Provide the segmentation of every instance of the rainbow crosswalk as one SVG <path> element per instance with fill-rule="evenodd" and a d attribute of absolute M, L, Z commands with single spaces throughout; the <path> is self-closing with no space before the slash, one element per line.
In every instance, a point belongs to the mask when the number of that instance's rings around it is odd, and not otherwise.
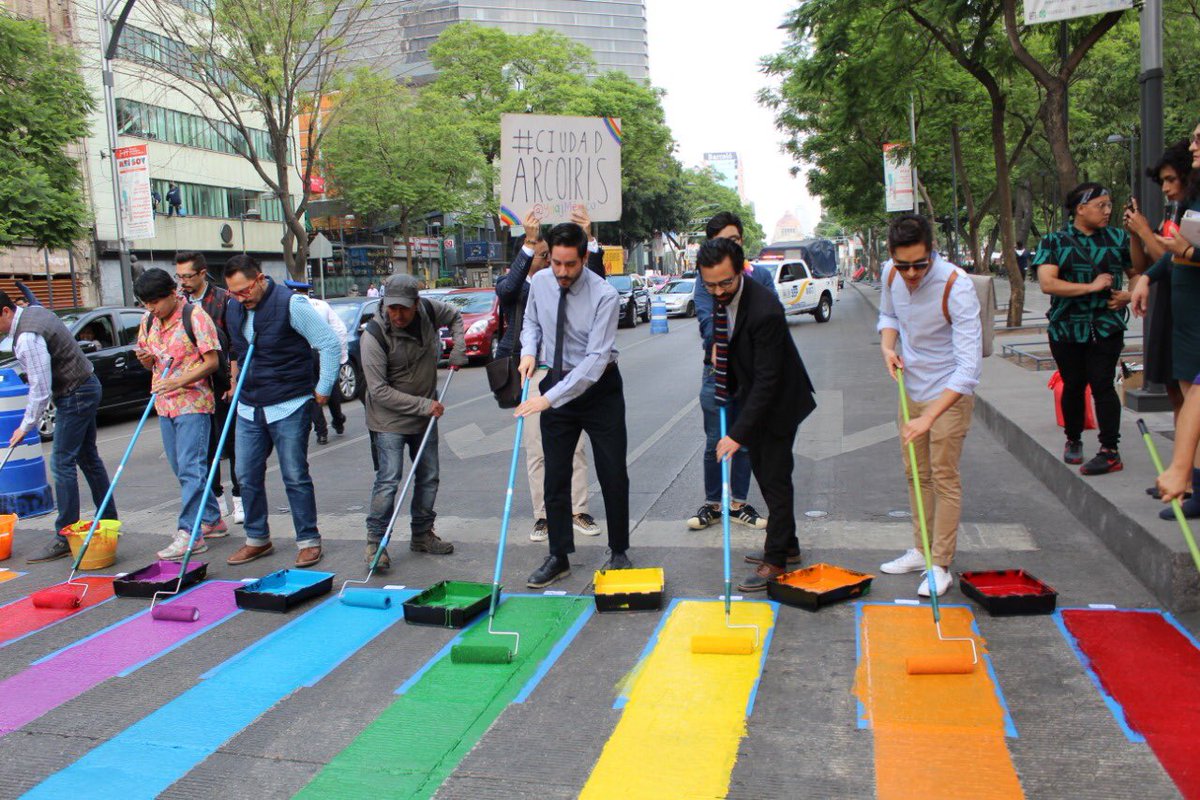
<path fill-rule="evenodd" d="M 578 767 L 578 796 L 589 800 L 725 796 L 753 723 L 759 683 L 773 663 L 771 645 L 781 613 L 794 613 L 766 600 L 734 603 L 732 622 L 758 626 L 762 641 L 753 655 L 695 655 L 689 647 L 693 635 L 724 630 L 724 603 L 676 598 L 662 612 L 640 652 L 613 651 L 629 668 L 609 708 L 572 707 L 580 719 L 609 713 L 615 721 L 603 744 Z M 487 641 L 486 621 L 418 639 L 428 652 L 399 686 L 370 687 L 362 702 L 373 709 L 342 747 L 293 788 L 296 798 L 431 798 L 513 705 L 527 702 L 575 644 L 604 636 L 590 597 L 504 595 L 496 627 L 522 631 L 520 652 L 509 665 L 455 664 L 449 657 L 451 646 Z M 401 606 L 416 590 L 390 587 L 390 609 L 354 608 L 331 598 L 297 610 L 278 627 L 186 685 L 175 687 L 158 707 L 26 788 L 23 797 L 43 799 L 84 796 L 106 800 L 154 798 L 198 768 L 296 693 L 318 684 L 342 666 L 351 670 L 364 649 L 386 632 L 390 641 L 407 641 Z M 1025 797 L 1018 758 L 1008 744 L 1019 735 L 974 613 L 967 606 L 942 606 L 946 635 L 974 637 L 981 647 L 981 665 L 970 675 L 908 676 L 904 659 L 939 646 L 926 607 L 881 603 L 857 603 L 844 618 L 857 647 L 857 671 L 846 669 L 845 688 L 859 699 L 857 718 L 844 721 L 872 738 L 875 793 L 880 799 L 930 795 L 950 780 L 965 797 L 1006 799 Z M 1149 747 L 1185 797 L 1200 796 L 1190 736 L 1178 727 L 1200 725 L 1200 646 L 1169 615 L 1146 610 L 1066 609 L 1055 615 L 1062 648 L 1078 657 L 1133 747 Z M 201 607 L 201 621 L 193 624 L 154 620 L 142 602 L 116 601 L 128 615 L 95 631 L 77 611 L 69 623 L 86 636 L 6 675 L 0 685 L 0 740 L 111 680 L 140 680 L 140 669 L 225 626 L 239 611 L 233 601 L 234 582 L 213 580 L 196 585 L 177 600 Z M 1152 670 L 1174 676 L 1171 714 L 1159 714 L 1142 689 L 1141 662 L 1111 643 L 1114 629 L 1153 656 Z M 45 628 L 66 618 L 11 621 L 29 612 L 21 600 L 0 607 L 0 630 L 33 649 Z M 111 581 L 95 580 L 95 605 L 111 601 Z"/>

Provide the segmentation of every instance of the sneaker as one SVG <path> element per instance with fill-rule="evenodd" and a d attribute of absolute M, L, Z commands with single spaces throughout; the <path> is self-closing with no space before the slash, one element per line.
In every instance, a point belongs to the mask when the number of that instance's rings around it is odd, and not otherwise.
<path fill-rule="evenodd" d="M 696 514 L 689 518 L 686 523 L 689 529 L 696 530 L 703 530 L 710 526 L 720 518 L 720 510 L 706 503 L 699 508 Z"/>
<path fill-rule="evenodd" d="M 242 565 L 272 554 L 274 550 L 272 542 L 268 541 L 267 544 L 261 546 L 249 544 L 244 545 L 227 558 L 227 565 Z"/>
<path fill-rule="evenodd" d="M 433 529 L 420 536 L 414 535 L 410 543 L 410 550 L 417 552 L 422 552 L 437 555 L 445 555 L 453 553 L 454 549 L 454 544 L 442 540 L 438 537 Z"/>
<path fill-rule="evenodd" d="M 757 530 L 764 530 L 767 526 L 767 520 L 759 515 L 753 507 L 748 503 L 744 503 L 741 507 L 735 510 L 731 510 L 731 520 L 738 523 Z"/>
<path fill-rule="evenodd" d="M 324 445 L 328 444 L 328 432 L 324 433 L 318 433 L 316 436 L 316 440 L 318 445 Z"/>
<path fill-rule="evenodd" d="M 542 566 L 531 575 L 527 581 L 527 587 L 538 589 L 548 586 L 559 580 L 569 577 L 571 573 L 568 557 L 551 555 L 545 559 Z"/>
<path fill-rule="evenodd" d="M 219 511 L 220 517 L 228 516 L 231 512 L 228 499 L 225 495 L 218 495 L 216 499 Z"/>
<path fill-rule="evenodd" d="M 28 564 L 47 562 L 59 559 L 64 558 L 70 555 L 70 548 L 68 543 L 55 537 L 49 543 L 36 553 L 27 559 Z"/>
<path fill-rule="evenodd" d="M 375 567 L 376 571 L 382 573 L 387 572 L 391 566 L 390 558 L 387 552 L 386 548 L 384 548 Z M 373 560 L 380 543 L 376 542 L 368 542 L 365 554 L 365 562 L 369 568 Z"/>
<path fill-rule="evenodd" d="M 345 424 L 346 420 L 344 418 L 340 421 L 336 421 L 331 424 L 333 428 L 335 433 L 340 436 L 344 435 L 345 429 Z"/>
<path fill-rule="evenodd" d="M 1079 468 L 1082 475 L 1099 475 L 1122 470 L 1123 466 L 1119 453 L 1115 450 L 1101 449 L 1095 457 Z"/>
<path fill-rule="evenodd" d="M 232 498 L 233 514 L 233 522 L 236 524 L 244 524 L 245 519 L 245 515 L 242 500 L 240 497 L 235 496 Z"/>
<path fill-rule="evenodd" d="M 180 529 L 169 546 L 157 552 L 157 559 L 169 561 L 181 561 L 187 551 L 191 532 Z M 208 547 L 202 535 L 198 535 L 191 550 L 193 556 L 207 551 Z"/>
<path fill-rule="evenodd" d="M 1161 500 L 1161 494 L 1157 486 L 1152 486 L 1145 490 L 1149 496 L 1156 500 Z M 1188 491 L 1184 493 L 1183 498 L 1185 500 L 1192 497 L 1192 492 Z"/>
<path fill-rule="evenodd" d="M 321 546 L 302 548 L 299 550 L 295 564 L 296 568 L 306 568 L 314 566 L 322 560 L 323 555 Z"/>
<path fill-rule="evenodd" d="M 1181 506 L 1185 519 L 1191 520 L 1200 518 L 1200 501 L 1190 498 L 1181 502 Z M 1159 515 L 1160 519 L 1167 520 L 1175 520 L 1173 507 L 1169 506 L 1160 510 Z"/>
<path fill-rule="evenodd" d="M 590 536 L 599 536 L 603 531 L 598 525 L 593 517 L 587 513 L 582 513 L 573 515 L 573 525 L 574 531 L 580 534 Z"/>
<path fill-rule="evenodd" d="M 1083 460 L 1082 441 L 1076 441 L 1068 440 L 1065 445 L 1063 459 L 1065 463 L 1073 465 L 1082 464 Z"/>
<path fill-rule="evenodd" d="M 947 569 L 936 565 L 933 565 L 933 573 L 938 596 L 941 597 L 949 589 L 953 582 L 953 578 Z M 918 595 L 922 597 L 930 597 L 927 572 L 925 577 L 922 581 L 918 588 Z"/>
<path fill-rule="evenodd" d="M 789 547 L 786 557 L 786 563 L 792 565 L 798 565 L 802 563 L 802 555 L 798 546 Z M 760 564 L 764 563 L 764 554 L 760 552 L 759 552 L 744 555 L 744 562 L 752 564 Z"/>
<path fill-rule="evenodd" d="M 915 548 L 910 548 L 898 558 L 880 565 L 880 570 L 885 573 L 892 574 L 903 574 L 925 570 L 926 564 L 922 552 Z"/>
<path fill-rule="evenodd" d="M 612 552 L 611 549 L 609 557 L 599 570 L 603 571 L 627 569 L 632 569 L 633 565 L 631 561 L 627 556 L 625 552 Z"/>
<path fill-rule="evenodd" d="M 535 521 L 534 527 L 530 535 L 530 540 L 534 542 L 540 542 L 548 540 L 548 521 L 544 518 L 540 518 Z"/>
<path fill-rule="evenodd" d="M 758 566 L 753 574 L 738 584 L 737 590 L 741 592 L 755 592 L 766 591 L 768 584 L 783 574 L 785 570 L 770 564 L 763 563 Z"/>
<path fill-rule="evenodd" d="M 201 528 L 201 532 L 204 537 L 213 539 L 224 538 L 229 535 L 229 530 L 227 524 L 223 519 L 219 519 L 216 523 L 210 524 L 203 524 Z"/>

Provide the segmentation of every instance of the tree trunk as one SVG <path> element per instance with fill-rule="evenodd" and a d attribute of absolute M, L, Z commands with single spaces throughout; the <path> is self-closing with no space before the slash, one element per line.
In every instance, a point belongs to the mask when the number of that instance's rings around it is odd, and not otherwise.
<path fill-rule="evenodd" d="M 932 224 L 936 226 L 936 213 L 934 204 L 924 181 L 918 178 L 917 184 L 919 192 L 923 201 L 926 205 L 926 209 L 925 216 L 930 220 Z"/>
<path fill-rule="evenodd" d="M 1008 327 L 1018 327 L 1023 319 L 1024 285 L 1015 256 L 1015 239 L 1013 217 L 1013 208 L 1005 128 L 1006 100 L 997 84 L 987 86 L 992 103 L 991 125 L 998 196 L 997 200 L 1003 264 L 1008 275 L 1010 287 L 1010 301 L 1007 320 Z M 990 251 L 987 256 L 990 265 Z"/>
<path fill-rule="evenodd" d="M 1027 247 L 1029 238 L 1033 224 L 1033 195 L 1032 184 L 1030 178 L 1025 178 L 1017 187 L 1017 191 L 1014 200 L 1014 221 L 1016 242 L 1023 247 Z"/>
<path fill-rule="evenodd" d="M 405 243 L 406 255 L 406 271 L 409 276 L 415 275 L 413 261 L 413 243 L 409 231 L 409 225 L 408 214 L 403 214 L 400 220 L 400 229 Z"/>
<path fill-rule="evenodd" d="M 1070 149 L 1068 123 L 1066 117 L 1065 99 L 1067 92 L 1066 81 L 1056 80 L 1048 83 L 1045 87 L 1047 93 L 1042 105 L 1041 112 L 1044 130 L 1054 163 L 1060 199 L 1064 197 L 1078 183 L 1076 163 Z"/>

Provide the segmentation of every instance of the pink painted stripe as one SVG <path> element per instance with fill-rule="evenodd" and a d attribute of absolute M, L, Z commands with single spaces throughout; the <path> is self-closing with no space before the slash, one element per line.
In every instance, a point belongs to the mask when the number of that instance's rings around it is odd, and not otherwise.
<path fill-rule="evenodd" d="M 147 610 L 58 652 L 0 683 L 0 737 L 12 732 L 107 680 L 151 661 L 191 638 L 220 623 L 237 611 L 233 589 L 241 583 L 222 581 L 206 582 L 169 602 L 198 607 L 201 619 L 192 623 L 153 619 Z"/>

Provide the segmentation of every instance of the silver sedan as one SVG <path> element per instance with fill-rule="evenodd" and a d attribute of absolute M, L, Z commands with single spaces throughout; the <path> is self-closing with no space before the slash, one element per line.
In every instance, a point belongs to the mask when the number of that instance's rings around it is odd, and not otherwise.
<path fill-rule="evenodd" d="M 694 284 L 694 279 L 673 279 L 658 289 L 655 293 L 653 302 L 664 301 L 668 316 L 677 316 L 694 317 L 696 312 L 693 296 Z"/>

